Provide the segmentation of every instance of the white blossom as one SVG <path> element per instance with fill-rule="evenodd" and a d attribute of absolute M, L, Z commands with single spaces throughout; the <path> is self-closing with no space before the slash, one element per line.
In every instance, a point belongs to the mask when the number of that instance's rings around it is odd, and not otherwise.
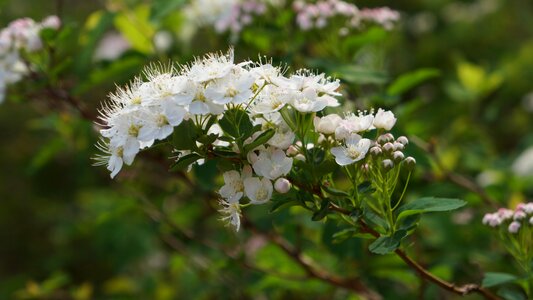
<path fill-rule="evenodd" d="M 235 69 L 239 71 L 232 72 L 227 76 L 216 81 L 208 86 L 204 95 L 216 104 L 227 104 L 229 103 L 240 104 L 248 102 L 254 93 L 252 92 L 251 88 L 254 83 L 255 79 L 254 77 L 250 75 L 248 71 L 241 69 Z"/>
<path fill-rule="evenodd" d="M 377 128 L 385 129 L 386 130 L 391 130 L 395 124 L 397 119 L 395 118 L 394 114 L 390 111 L 386 111 L 380 108 L 376 114 L 373 121 L 373 125 Z"/>
<path fill-rule="evenodd" d="M 260 151 L 256 161 L 253 164 L 253 168 L 255 172 L 259 175 L 267 178 L 273 180 L 281 176 L 287 175 L 290 171 L 292 167 L 293 159 L 286 156 L 284 151 L 280 149 L 271 146 L 267 149 L 263 151 Z"/>
<path fill-rule="evenodd" d="M 353 113 L 346 115 L 345 119 L 341 120 L 338 124 L 337 128 L 335 130 L 335 138 L 338 140 L 346 139 L 351 135 L 355 133 L 360 133 L 374 128 L 373 126 L 374 116 L 371 114 L 364 114 L 363 112 L 359 112 L 359 114 L 357 115 Z"/>
<path fill-rule="evenodd" d="M 257 177 L 253 177 L 244 179 L 244 188 L 246 196 L 247 196 L 252 204 L 261 204 L 265 203 L 271 199 L 273 188 L 272 182 L 268 179 L 264 177 L 260 179 Z"/>
<path fill-rule="evenodd" d="M 333 134 L 339 125 L 341 123 L 342 119 L 339 115 L 335 114 L 330 114 L 321 118 L 319 117 L 315 117 L 314 120 L 314 126 L 316 131 L 320 133 L 327 134 Z"/>
<path fill-rule="evenodd" d="M 335 161 L 341 166 L 346 166 L 361 160 L 364 158 L 370 147 L 371 141 L 356 134 L 354 134 L 346 139 L 345 146 L 341 146 L 332 148 L 331 151 L 335 158 Z"/>
<path fill-rule="evenodd" d="M 239 192 L 232 197 L 225 199 L 221 199 L 220 202 L 223 208 L 218 211 L 223 215 L 222 221 L 228 221 L 230 225 L 232 225 L 235 229 L 235 231 L 239 231 L 241 223 L 240 221 L 241 211 L 239 201 L 243 194 L 243 192 Z"/>
<path fill-rule="evenodd" d="M 252 170 L 249 166 L 245 166 L 241 172 L 233 170 L 223 173 L 223 176 L 225 184 L 220 188 L 219 193 L 224 199 L 228 199 L 237 198 L 238 201 L 242 196 L 244 191 L 244 179 L 252 177 Z"/>

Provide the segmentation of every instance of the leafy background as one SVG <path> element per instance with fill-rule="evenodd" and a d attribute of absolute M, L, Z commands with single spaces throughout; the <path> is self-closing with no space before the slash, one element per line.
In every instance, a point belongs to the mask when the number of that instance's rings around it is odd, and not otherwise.
<path fill-rule="evenodd" d="M 456 197 L 469 201 L 459 212 L 425 215 L 417 233 L 406 243 L 412 256 L 438 276 L 457 283 L 481 282 L 484 272 L 502 272 L 521 275 L 513 259 L 507 254 L 494 233 L 480 223 L 483 215 L 499 206 L 513 206 L 533 197 L 532 170 L 528 176 L 519 176 L 511 169 L 516 158 L 533 143 L 532 93 L 533 63 L 533 3 L 526 1 L 481 0 L 473 1 L 420 0 L 414 1 L 356 1 L 359 7 L 388 5 L 402 13 L 402 21 L 390 32 L 374 26 L 339 40 L 334 29 L 305 32 L 298 30 L 288 9 L 256 21 L 231 43 L 229 34 L 221 35 L 208 28 L 200 29 L 188 42 L 178 38 L 185 21 L 179 10 L 184 1 L 171 0 L 55 1 L 4 0 L 0 2 L 0 19 L 3 25 L 16 18 L 28 16 L 38 20 L 50 14 L 60 14 L 65 26 L 57 42 L 56 60 L 47 71 L 48 77 L 10 87 L 8 100 L 0 106 L 0 126 L 2 142 L 0 149 L 0 299 L 310 299 L 358 299 L 346 290 L 306 276 L 305 270 L 263 232 L 276 231 L 327 271 L 347 277 L 359 275 L 386 299 L 452 299 L 459 298 L 422 281 L 394 255 L 377 256 L 367 252 L 368 241 L 355 238 L 339 242 L 332 237 L 341 230 L 333 219 L 314 223 L 308 214 L 295 207 L 269 212 L 263 207 L 246 209 L 246 215 L 256 229 L 245 228 L 236 234 L 221 223 L 212 194 L 222 183 L 217 170 L 211 163 L 194 169 L 186 178 L 167 172 L 169 154 L 162 150 L 141 154 L 133 166 L 123 171 L 117 180 L 110 180 L 105 169 L 90 167 L 97 135 L 92 122 L 70 108 L 60 109 L 47 105 L 45 89 L 48 82 L 62 87 L 77 97 L 91 114 L 116 84 L 124 84 L 151 61 L 185 61 L 209 51 L 224 51 L 233 43 L 238 61 L 262 54 L 285 63 L 293 70 L 303 66 L 330 73 L 343 81 L 343 90 L 355 108 L 388 107 L 399 117 L 395 133 L 408 135 L 413 143 L 406 149 L 419 162 L 409 189 L 408 199 L 424 196 Z M 115 60 L 92 61 L 97 44 L 109 30 L 124 35 L 133 47 Z M 175 38 L 169 51 L 156 51 L 151 40 L 162 29 Z M 516 284 L 503 284 L 494 289 L 507 299 L 526 299 Z"/>

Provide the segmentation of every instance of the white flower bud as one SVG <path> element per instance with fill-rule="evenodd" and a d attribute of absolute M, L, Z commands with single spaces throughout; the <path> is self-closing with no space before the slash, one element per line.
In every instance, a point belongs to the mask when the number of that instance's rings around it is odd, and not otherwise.
<path fill-rule="evenodd" d="M 327 135 L 335 133 L 335 131 L 342 119 L 339 115 L 335 114 L 330 114 L 321 118 L 320 117 L 316 117 L 314 118 L 314 122 L 315 130 L 320 133 L 326 134 Z"/>
<path fill-rule="evenodd" d="M 518 232 L 521 226 L 520 222 L 514 221 L 509 225 L 508 230 L 511 234 L 512 232 L 513 234 Z"/>
<path fill-rule="evenodd" d="M 285 178 L 279 178 L 275 181 L 274 188 L 277 192 L 282 194 L 286 193 L 290 190 L 291 186 L 291 183 Z"/>
<path fill-rule="evenodd" d="M 396 141 L 393 144 L 393 145 L 396 151 L 397 150 L 401 151 L 405 148 L 403 144 Z"/>
<path fill-rule="evenodd" d="M 403 136 L 399 136 L 401 137 L 398 137 L 396 141 L 404 145 L 404 146 L 408 144 L 409 142 L 407 138 L 408 137 Z"/>
<path fill-rule="evenodd" d="M 530 225 L 533 225 L 533 216 L 531 216 L 531 218 L 529 220 Z"/>
<path fill-rule="evenodd" d="M 382 145 L 388 142 L 393 142 L 394 140 L 394 136 L 390 133 L 385 133 L 387 134 L 380 135 L 377 140 L 378 143 Z"/>
<path fill-rule="evenodd" d="M 382 150 L 380 146 L 375 146 L 370 149 L 370 154 L 375 157 L 376 157 L 382 154 Z"/>
<path fill-rule="evenodd" d="M 396 119 L 391 111 L 384 111 L 384 110 L 380 108 L 376 114 L 374 118 L 373 125 L 377 128 L 385 129 L 386 130 L 391 130 L 394 125 L 395 125 L 396 121 Z"/>
<path fill-rule="evenodd" d="M 45 28 L 49 28 L 57 30 L 61 26 L 61 22 L 59 18 L 60 17 L 54 16 L 56 15 L 52 15 L 47 17 L 41 22 L 41 25 Z"/>
<path fill-rule="evenodd" d="M 410 156 L 406 158 L 405 158 L 404 162 L 403 162 L 405 166 L 409 171 L 413 170 L 416 164 L 416 160 L 412 157 Z"/>
<path fill-rule="evenodd" d="M 286 154 L 289 156 L 294 156 L 298 154 L 299 152 L 297 148 L 293 145 L 291 145 L 291 147 L 290 145 L 286 151 Z"/>
<path fill-rule="evenodd" d="M 304 155 L 302 154 L 298 154 L 293 158 L 300 161 L 304 161 L 306 160 Z"/>
<path fill-rule="evenodd" d="M 400 151 L 395 151 L 393 154 L 393 160 L 397 163 L 401 162 L 404 158 L 404 154 Z"/>
<path fill-rule="evenodd" d="M 390 170 L 394 168 L 394 163 L 393 161 L 389 159 L 386 159 L 382 161 L 382 164 L 385 170 Z"/>
<path fill-rule="evenodd" d="M 159 31 L 154 35 L 153 40 L 154 45 L 158 52 L 167 52 L 170 48 L 171 47 L 173 42 L 173 38 L 171 33 L 167 31 Z"/>
<path fill-rule="evenodd" d="M 256 163 L 258 159 L 258 155 L 253 151 L 249 151 L 251 152 L 248 152 L 247 157 L 248 162 L 253 165 L 254 164 Z"/>
<path fill-rule="evenodd" d="M 395 149 L 393 144 L 389 142 L 388 142 L 384 144 L 382 148 L 384 151 L 390 153 L 394 151 L 394 149 Z"/>
<path fill-rule="evenodd" d="M 526 216 L 525 212 L 524 212 L 520 210 L 519 210 L 515 212 L 513 216 L 513 220 L 515 220 L 515 221 L 524 219 Z"/>

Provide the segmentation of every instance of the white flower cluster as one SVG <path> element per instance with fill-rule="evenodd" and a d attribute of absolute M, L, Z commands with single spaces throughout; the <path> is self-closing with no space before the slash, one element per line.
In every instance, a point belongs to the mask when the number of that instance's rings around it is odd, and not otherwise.
<path fill-rule="evenodd" d="M 521 227 L 524 226 L 533 225 L 533 201 L 528 203 L 522 203 L 518 204 L 514 211 L 509 209 L 504 208 L 500 208 L 497 212 L 485 214 L 482 223 L 491 227 L 506 226 L 509 233 L 514 234 L 518 233 Z"/>
<path fill-rule="evenodd" d="M 42 49 L 42 43 L 39 33 L 44 28 L 49 28 L 58 29 L 60 26 L 60 20 L 55 16 L 50 16 L 38 23 L 29 18 L 24 18 L 18 19 L 12 22 L 5 28 L 0 31 L 0 103 L 4 101 L 6 86 L 17 82 L 27 73 L 27 66 L 23 61 L 21 57 L 21 51 L 34 52 Z"/>
<path fill-rule="evenodd" d="M 254 17 L 262 15 L 267 11 L 267 5 L 279 5 L 279 1 L 265 0 L 192 0 L 184 7 L 184 14 L 189 22 L 198 26 L 204 26 L 209 25 L 214 27 L 215 31 L 220 33 L 229 31 L 233 34 L 237 34 L 246 26 L 253 22 Z"/>
<path fill-rule="evenodd" d="M 340 95 L 335 91 L 339 86 L 339 81 L 332 81 L 323 75 L 314 75 L 309 72 L 301 71 L 289 77 L 284 76 L 281 69 L 268 63 L 255 63 L 248 61 L 238 64 L 233 63 L 233 50 L 226 55 L 210 54 L 186 66 L 162 68 L 150 67 L 146 72 L 147 82 L 137 78 L 128 86 L 120 89 L 110 96 L 110 100 L 101 111 L 101 118 L 106 128 L 100 132 L 107 140 L 100 143 L 99 147 L 105 154 L 98 157 L 99 164 L 105 164 L 113 177 L 120 171 L 124 163 L 130 166 L 140 149 L 149 147 L 157 140 L 163 140 L 173 132 L 173 128 L 184 120 L 195 116 L 222 115 L 228 107 L 236 105 L 248 105 L 250 115 L 262 114 L 262 118 L 254 119 L 255 123 L 277 128 L 271 143 L 281 149 L 288 148 L 295 136 L 276 112 L 288 103 L 295 109 L 302 112 L 317 112 L 328 106 L 339 106 L 338 101 L 333 96 Z M 263 155 L 259 155 L 258 161 L 262 161 Z"/>
<path fill-rule="evenodd" d="M 293 2 L 293 7 L 297 14 L 297 23 L 302 30 L 309 30 L 315 28 L 323 28 L 327 26 L 329 22 L 334 21 L 336 22 L 340 19 L 345 21 L 342 32 L 348 31 L 348 28 L 359 28 L 365 22 L 375 23 L 387 29 L 392 29 L 394 22 L 399 20 L 400 16 L 398 12 L 386 7 L 369 9 L 371 8 L 358 9 L 357 5 L 340 0 L 321 0 L 314 3 L 307 3 L 307 1 L 300 0 Z"/>
<path fill-rule="evenodd" d="M 322 74 L 315 74 L 307 70 L 300 70 L 291 75 L 285 75 L 283 69 L 266 62 L 247 61 L 235 64 L 232 49 L 226 55 L 210 54 L 196 60 L 189 65 L 174 67 L 150 67 L 145 72 L 146 81 L 138 77 L 127 86 L 110 95 L 110 99 L 100 112 L 104 128 L 100 132 L 104 139 L 97 146 L 105 153 L 97 157 L 97 164 L 106 165 L 113 178 L 125 164 L 130 165 L 139 151 L 169 137 L 180 124 L 192 124 L 213 138 L 209 140 L 199 139 L 186 149 L 180 148 L 178 162 L 189 155 L 196 156 L 198 164 L 220 151 L 233 154 L 231 162 L 235 169 L 224 173 L 224 184 L 219 191 L 225 219 L 238 229 L 240 225 L 240 210 L 242 204 L 263 204 L 270 200 L 274 192 L 287 193 L 291 188 L 291 183 L 287 178 L 292 169 L 294 159 L 305 160 L 306 149 L 318 147 L 331 154 L 340 167 L 364 160 L 371 147 L 382 151 L 384 158 L 399 163 L 404 160 L 403 147 L 409 141 L 403 136 L 395 141 L 390 133 L 383 133 L 376 142 L 362 137 L 367 131 L 376 130 L 381 133 L 391 129 L 397 121 L 393 113 L 382 109 L 371 113 L 347 114 L 344 119 L 335 114 L 324 115 L 324 108 L 340 106 L 337 99 L 340 83 Z M 239 128 L 232 130 L 228 120 L 236 111 L 242 114 L 238 119 L 248 119 L 250 134 L 240 137 Z M 307 136 L 316 137 L 316 143 L 307 141 L 303 143 Z M 384 172 L 394 167 L 389 165 Z"/>
<path fill-rule="evenodd" d="M 251 24 L 256 17 L 265 15 L 271 9 L 280 10 L 287 1 L 281 0 L 191 0 L 183 9 L 184 15 L 187 19 L 184 35 L 191 35 L 191 31 L 195 31 L 197 27 L 212 26 L 217 33 L 230 32 L 234 38 L 247 26 Z M 292 3 L 292 9 L 296 14 L 296 22 L 301 30 L 305 30 L 325 28 L 332 21 L 337 22 L 340 18 L 345 23 L 340 33 L 347 33 L 350 28 L 360 28 L 365 22 L 377 24 L 387 29 L 392 29 L 394 23 L 398 21 L 400 17 L 399 13 L 387 7 L 358 9 L 354 4 L 340 0 L 321 0 L 317 1 L 297 0 Z M 190 28 L 191 24 L 195 27 Z"/>
<path fill-rule="evenodd" d="M 373 155 L 377 156 L 386 155 L 383 163 L 390 167 L 394 167 L 394 160 L 398 163 L 404 160 L 404 156 L 402 151 L 408 142 L 407 138 L 402 136 L 395 141 L 393 135 L 388 133 L 382 135 L 375 141 L 365 138 L 361 138 L 363 134 L 369 131 L 377 129 L 381 131 L 388 131 L 392 129 L 396 122 L 394 114 L 390 111 L 386 111 L 380 108 L 375 114 L 371 111 L 370 113 L 363 112 L 347 114 L 344 119 L 335 114 L 330 114 L 321 118 L 315 117 L 314 124 L 316 131 L 330 138 L 330 143 L 336 144 L 340 143 L 340 146 L 331 148 L 331 152 L 337 163 L 342 166 L 350 165 L 363 159 L 370 150 Z M 414 158 L 408 158 L 409 163 L 414 163 Z"/>

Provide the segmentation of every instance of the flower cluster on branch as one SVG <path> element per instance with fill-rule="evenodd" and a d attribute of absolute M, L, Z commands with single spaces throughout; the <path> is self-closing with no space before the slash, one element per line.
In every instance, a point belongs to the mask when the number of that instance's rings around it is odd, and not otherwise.
<path fill-rule="evenodd" d="M 376 186 L 380 195 L 378 205 L 369 204 L 370 208 L 389 220 L 389 231 L 394 230 L 390 199 L 396 185 L 402 164 L 410 168 L 416 163 L 412 157 L 405 158 L 402 151 L 408 142 L 406 136 L 395 139 L 389 132 L 397 121 L 393 113 L 382 109 L 346 114 L 343 118 L 337 114 L 327 114 L 325 109 L 339 106 L 339 81 L 307 70 L 299 70 L 292 74 L 285 74 L 284 68 L 277 67 L 264 60 L 235 63 L 232 49 L 226 54 L 209 54 L 187 65 L 175 66 L 150 66 L 144 73 L 145 80 L 140 77 L 111 95 L 101 111 L 101 119 L 105 128 L 101 130 L 103 138 L 98 147 L 105 153 L 98 157 L 98 163 L 106 165 L 113 178 L 125 164 L 130 165 L 139 151 L 159 141 L 168 141 L 179 154 L 175 168 L 190 168 L 194 164 L 201 164 L 207 159 L 217 159 L 222 162 L 224 185 L 219 191 L 224 216 L 237 230 L 240 224 L 241 207 L 251 204 L 264 204 L 272 198 L 274 192 L 281 194 L 288 193 L 300 172 L 308 168 L 313 176 L 310 182 L 322 185 L 324 179 L 337 169 L 345 171 L 354 187 L 368 180 Z M 351 197 L 354 207 L 360 207 L 361 201 L 356 197 Z M 372 139 L 372 130 L 377 132 Z"/>
<path fill-rule="evenodd" d="M 56 16 L 49 16 L 39 23 L 29 18 L 23 18 L 12 21 L 8 26 L 0 31 L 0 103 L 4 100 L 6 88 L 8 84 L 12 84 L 18 82 L 28 71 L 28 64 L 24 62 L 22 55 L 25 52 L 31 53 L 42 49 L 43 45 L 40 34 L 42 30 L 47 28 L 56 29 L 60 28 L 60 19 Z"/>

